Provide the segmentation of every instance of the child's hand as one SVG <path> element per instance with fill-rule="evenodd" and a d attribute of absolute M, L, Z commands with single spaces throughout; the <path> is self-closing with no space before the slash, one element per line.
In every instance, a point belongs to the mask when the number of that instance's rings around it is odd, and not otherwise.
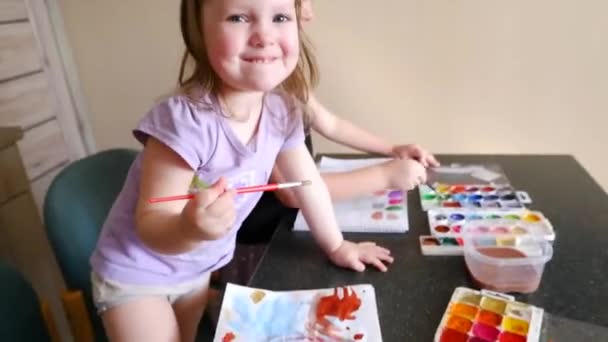
<path fill-rule="evenodd" d="M 397 145 L 393 147 L 393 155 L 399 158 L 405 159 L 409 158 L 414 159 L 418 161 L 425 167 L 437 167 L 440 165 L 433 155 L 421 147 L 412 143 L 407 145 Z"/>
<path fill-rule="evenodd" d="M 399 189 L 408 191 L 425 182 L 427 177 L 426 170 L 418 161 L 411 159 L 395 159 L 379 164 L 383 169 L 386 182 L 385 188 L 390 189 Z"/>
<path fill-rule="evenodd" d="M 195 198 L 189 201 L 184 208 L 181 215 L 184 229 L 186 235 L 200 240 L 216 240 L 223 236 L 231 229 L 234 224 L 236 216 L 235 201 L 234 203 L 236 191 L 226 189 L 227 184 L 226 179 L 222 177 L 214 184 L 210 188 L 202 189 L 196 194 Z"/>
<path fill-rule="evenodd" d="M 338 249 L 333 252 L 329 255 L 330 259 L 337 265 L 342 267 L 349 268 L 359 272 L 364 271 L 366 267 L 365 264 L 371 264 L 381 271 L 386 272 L 387 268 L 384 262 L 391 264 L 394 260 L 388 249 L 378 246 L 372 242 L 367 242 L 355 243 L 344 240 Z"/>

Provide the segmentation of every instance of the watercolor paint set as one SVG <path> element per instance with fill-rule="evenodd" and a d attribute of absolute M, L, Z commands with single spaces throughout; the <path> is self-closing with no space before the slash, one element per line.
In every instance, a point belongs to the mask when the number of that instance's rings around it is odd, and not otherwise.
<path fill-rule="evenodd" d="M 423 235 L 419 236 L 419 241 L 421 253 L 428 256 L 460 256 L 465 255 L 466 241 L 466 233 L 459 236 L 449 237 L 441 237 L 430 235 Z M 469 236 L 474 237 L 478 244 L 482 245 L 489 248 L 493 247 L 500 248 L 505 247 L 521 249 L 526 251 L 529 249 L 522 247 L 523 243 L 528 241 L 529 236 L 547 242 L 550 246 L 550 242 L 543 238 L 535 235 L 529 234 L 520 235 L 511 233 L 504 234 L 484 233 L 469 234 Z"/>
<path fill-rule="evenodd" d="M 431 235 L 442 238 L 457 238 L 462 236 L 463 229 L 466 227 L 470 232 L 483 234 L 486 233 L 500 235 L 506 234 L 519 235 L 534 234 L 542 237 L 549 241 L 554 241 L 555 237 L 555 232 L 553 227 L 549 221 L 540 211 L 524 210 L 471 210 L 463 209 L 459 210 L 447 209 L 434 209 L 427 212 L 428 219 Z"/>
<path fill-rule="evenodd" d="M 419 187 L 419 192 L 422 209 L 425 211 L 432 209 L 443 208 L 460 208 L 483 209 L 523 209 L 528 204 L 532 203 L 530 196 L 525 191 L 517 191 L 509 185 L 497 186 L 498 185 L 478 184 L 465 185 L 459 184 L 452 185 L 441 183 L 433 183 L 433 185 L 424 184 Z"/>
<path fill-rule="evenodd" d="M 427 212 L 430 231 L 430 235 L 423 235 L 419 237 L 419 241 L 422 254 L 433 256 L 463 255 L 465 242 L 464 235 L 465 233 L 478 235 L 488 246 L 517 246 L 519 237 L 528 236 L 535 236 L 552 243 L 556 236 L 555 231 L 551 223 L 540 211 L 522 210 L 468 210 L 434 209 Z"/>
<path fill-rule="evenodd" d="M 434 342 L 486 342 L 490 341 L 505 342 L 536 342 L 540 340 L 544 309 L 521 302 L 515 301 L 513 296 L 485 290 L 478 291 L 463 287 L 457 287 L 453 294 L 436 332 Z"/>

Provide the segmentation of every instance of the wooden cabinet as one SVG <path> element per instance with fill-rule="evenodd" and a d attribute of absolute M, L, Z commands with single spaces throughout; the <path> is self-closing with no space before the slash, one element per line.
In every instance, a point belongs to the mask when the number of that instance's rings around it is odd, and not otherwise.
<path fill-rule="evenodd" d="M 23 137 L 22 129 L 15 127 L 0 127 L 0 259 L 14 266 L 30 281 L 40 297 L 49 303 L 59 329 L 65 340 L 69 340 L 69 331 L 65 315 L 61 303 L 60 296 L 65 287 L 54 256 L 52 252 L 33 196 L 31 191 L 27 173 L 17 144 Z"/>
<path fill-rule="evenodd" d="M 3 0 L 0 9 L 0 126 L 17 126 L 23 130 L 23 137 L 17 145 L 23 161 L 28 180 L 32 187 L 38 210 L 40 214 L 49 176 L 56 173 L 70 161 L 78 159 L 87 154 L 83 130 L 68 88 L 64 71 L 45 2 L 36 0 Z"/>
<path fill-rule="evenodd" d="M 50 302 L 63 340 L 70 341 L 69 331 L 59 298 L 64 286 L 53 254 L 48 243 L 41 220 L 44 197 L 54 176 L 70 162 L 83 157 L 91 151 L 86 145 L 84 122 L 77 114 L 75 96 L 71 93 L 58 44 L 57 27 L 52 26 L 51 14 L 47 6 L 49 2 L 41 0 L 1 0 L 0 5 L 0 258 L 16 266 L 30 281 L 41 297 Z"/>

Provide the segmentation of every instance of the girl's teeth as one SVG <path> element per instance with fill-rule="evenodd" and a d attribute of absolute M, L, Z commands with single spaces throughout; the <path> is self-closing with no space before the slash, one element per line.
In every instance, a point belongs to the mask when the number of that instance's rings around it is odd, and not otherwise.
<path fill-rule="evenodd" d="M 271 61 L 268 59 L 250 59 L 249 61 L 253 63 L 267 63 Z"/>

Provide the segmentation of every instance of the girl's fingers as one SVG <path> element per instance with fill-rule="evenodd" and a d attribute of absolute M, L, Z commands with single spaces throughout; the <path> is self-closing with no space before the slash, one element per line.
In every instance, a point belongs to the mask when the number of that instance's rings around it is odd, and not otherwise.
<path fill-rule="evenodd" d="M 364 259 L 365 262 L 374 266 L 378 269 L 383 272 L 386 272 L 388 269 L 384 263 L 378 258 L 374 256 L 370 256 Z"/>

